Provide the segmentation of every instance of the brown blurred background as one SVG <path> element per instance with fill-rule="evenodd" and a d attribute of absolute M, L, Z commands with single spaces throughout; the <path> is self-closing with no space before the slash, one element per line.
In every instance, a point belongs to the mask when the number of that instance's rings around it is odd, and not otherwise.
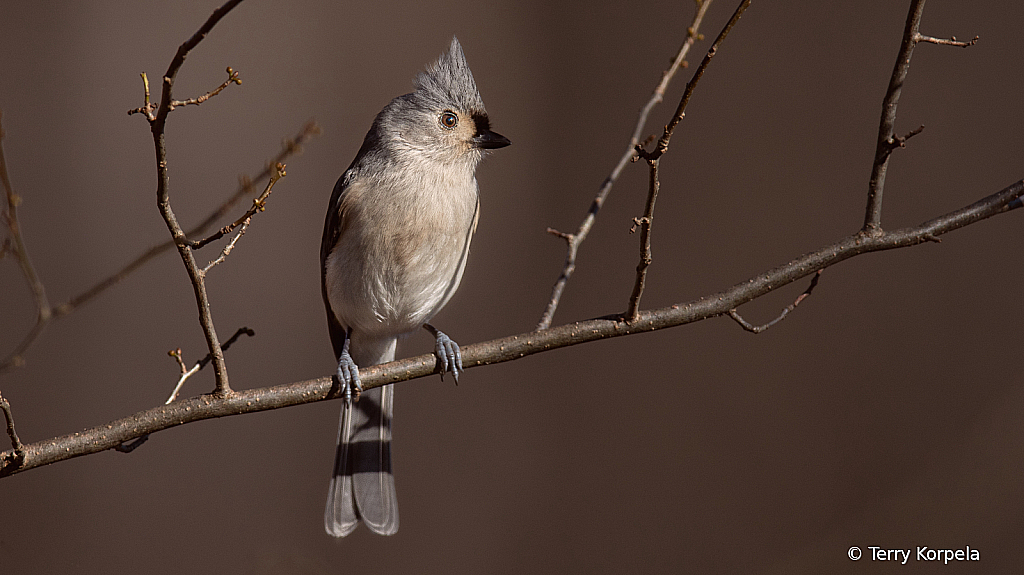
<path fill-rule="evenodd" d="M 814 296 L 782 323 L 755 338 L 724 317 L 666 331 L 569 348 L 467 372 L 459 387 L 432 378 L 399 385 L 394 451 L 402 524 L 397 537 L 377 538 L 363 528 L 341 542 L 324 535 L 321 518 L 334 450 L 338 401 L 205 422 L 161 432 L 130 456 L 108 451 L 0 480 L 0 570 L 4 573 L 557 573 L 572 572 L 847 573 L 896 572 L 893 564 L 846 558 L 850 546 L 978 548 L 981 562 L 942 567 L 942 572 L 1010 573 L 1024 564 L 1024 391 L 1021 384 L 1021 211 L 991 219 L 916 248 L 862 256 L 827 270 Z M 230 64 L 244 79 L 204 105 L 175 111 L 167 124 L 173 204 L 183 225 L 197 222 L 235 188 L 238 174 L 256 172 L 309 117 L 324 129 L 299 157 L 229 259 L 208 280 L 218 330 L 225 337 L 244 324 L 257 332 L 227 354 L 232 384 L 240 390 L 324 376 L 334 369 L 316 269 L 323 217 L 333 184 L 353 157 L 374 115 L 458 35 L 497 130 L 515 142 L 481 165 L 482 217 L 461 289 L 434 323 L 465 344 L 533 329 L 562 263 L 565 246 L 544 228 L 573 229 L 625 146 L 635 118 L 686 33 L 692 2 L 546 2 L 244 2 L 190 55 L 175 86 L 178 99 L 200 95 L 221 83 Z M 713 293 L 858 229 L 862 218 L 881 102 L 903 30 L 908 2 L 755 2 L 713 61 L 665 158 L 645 307 L 659 307 Z M 10 175 L 20 196 L 24 237 L 53 303 L 64 302 L 168 235 L 154 203 L 154 158 L 147 122 L 124 112 L 142 104 L 141 70 L 156 82 L 177 49 L 219 2 L 3 3 L 0 9 L 0 99 Z M 882 224 L 890 228 L 916 224 L 973 202 L 1023 177 L 1021 2 L 935 2 L 927 5 L 922 32 L 982 40 L 972 49 L 919 45 L 899 109 L 898 132 L 928 127 L 892 158 Z M 205 352 L 192 292 L 177 254 L 168 252 L 86 307 L 50 326 L 28 355 L 28 367 L 0 377 L 0 391 L 12 402 L 22 440 L 32 442 L 90 427 L 162 403 L 178 376 L 166 350 L 181 346 L 190 364 Z M 646 196 L 646 168 L 628 166 L 584 248 L 555 323 L 622 311 L 631 288 L 639 238 L 627 233 Z M 32 301 L 13 259 L 0 260 L 0 355 L 6 354 L 32 325 Z M 752 322 L 768 321 L 807 286 L 804 280 L 741 309 Z M 683 71 L 648 125 L 651 134 L 666 122 L 690 74 Z M 717 0 L 703 28 L 713 38 L 737 1 Z M 424 332 L 404 341 L 400 355 L 428 353 L 431 339 Z M 206 369 L 185 387 L 189 396 L 211 389 L 213 375 Z M 941 572 L 939 566 L 912 560 L 899 573 Z M 689 59 L 698 62 L 710 38 Z"/>

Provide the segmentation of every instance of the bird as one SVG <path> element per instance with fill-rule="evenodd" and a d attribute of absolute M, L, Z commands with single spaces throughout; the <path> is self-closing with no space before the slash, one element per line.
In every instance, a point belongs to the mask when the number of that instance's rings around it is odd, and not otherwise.
<path fill-rule="evenodd" d="M 479 191 L 475 170 L 486 152 L 512 144 L 509 139 L 491 130 L 490 121 L 459 41 L 454 36 L 447 50 L 415 78 L 413 92 L 394 98 L 375 118 L 350 166 L 340 176 L 331 194 L 321 245 L 321 282 L 330 336 L 337 364 L 336 381 L 343 399 L 335 461 L 324 517 L 326 533 L 338 538 L 349 534 L 362 522 L 376 534 L 391 535 L 398 531 L 399 520 L 391 456 L 391 434 L 394 388 L 390 385 L 363 391 L 358 369 L 395 360 L 397 339 L 423 327 L 433 335 L 441 376 L 449 371 L 457 383 L 462 368 L 461 349 L 450 337 L 428 323 L 450 300 L 461 280 L 479 215 Z"/>

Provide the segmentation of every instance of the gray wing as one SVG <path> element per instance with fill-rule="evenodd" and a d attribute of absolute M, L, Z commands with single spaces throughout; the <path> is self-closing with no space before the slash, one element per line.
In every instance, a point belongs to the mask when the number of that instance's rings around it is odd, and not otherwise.
<path fill-rule="evenodd" d="M 345 342 L 347 330 L 339 323 L 330 303 L 327 291 L 326 274 L 326 265 L 327 259 L 341 235 L 344 227 L 343 198 L 356 171 L 351 166 L 338 180 L 334 188 L 330 201 L 325 223 L 321 246 L 321 279 L 322 295 L 327 315 L 328 324 L 335 360 L 339 357 Z"/>

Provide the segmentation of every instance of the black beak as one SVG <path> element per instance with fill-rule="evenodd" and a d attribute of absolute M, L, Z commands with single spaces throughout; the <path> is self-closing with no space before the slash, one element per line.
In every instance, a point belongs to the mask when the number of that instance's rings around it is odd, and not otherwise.
<path fill-rule="evenodd" d="M 505 137 L 489 130 L 483 130 L 476 135 L 472 140 L 474 147 L 484 149 L 495 149 L 505 147 L 511 144 L 511 141 Z"/>

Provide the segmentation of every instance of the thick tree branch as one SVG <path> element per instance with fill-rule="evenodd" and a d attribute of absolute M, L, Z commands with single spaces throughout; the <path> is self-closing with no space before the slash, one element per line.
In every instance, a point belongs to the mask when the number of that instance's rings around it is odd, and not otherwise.
<path fill-rule="evenodd" d="M 685 303 L 640 313 L 638 321 L 626 323 L 617 314 L 469 345 L 462 347 L 463 364 L 467 368 L 514 360 L 525 356 L 593 341 L 674 327 L 722 315 L 758 297 L 855 256 L 871 252 L 910 247 L 932 241 L 939 236 L 1007 211 L 1019 205 L 1024 189 L 1023 180 L 963 208 L 925 222 L 918 226 L 867 236 L 857 233 L 759 274 L 718 293 Z M 155 432 L 195 421 L 267 410 L 338 398 L 341 392 L 333 387 L 330 376 L 317 379 L 231 393 L 225 396 L 205 395 L 146 410 L 124 418 L 80 432 L 25 445 L 25 458 L 19 462 L 13 449 L 0 454 L 0 477 L 48 464 L 110 449 Z M 429 354 L 360 369 L 361 384 L 368 389 L 426 376 L 436 372 L 436 356 Z"/>
<path fill-rule="evenodd" d="M 550 327 L 555 313 L 566 285 L 575 270 L 578 249 L 587 236 L 596 219 L 598 213 L 622 171 L 635 157 L 635 148 L 639 143 L 645 129 L 648 117 L 654 106 L 662 102 L 668 86 L 677 71 L 686 65 L 685 59 L 691 47 L 698 39 L 702 39 L 699 28 L 712 0 L 697 0 L 697 9 L 690 25 L 687 29 L 687 36 L 668 69 L 663 72 L 661 80 L 650 98 L 641 110 L 628 146 L 609 176 L 604 180 L 584 219 L 574 233 L 567 233 L 548 228 L 548 232 L 567 241 L 567 252 L 563 268 L 552 289 L 551 296 L 536 329 L 541 330 Z"/>

